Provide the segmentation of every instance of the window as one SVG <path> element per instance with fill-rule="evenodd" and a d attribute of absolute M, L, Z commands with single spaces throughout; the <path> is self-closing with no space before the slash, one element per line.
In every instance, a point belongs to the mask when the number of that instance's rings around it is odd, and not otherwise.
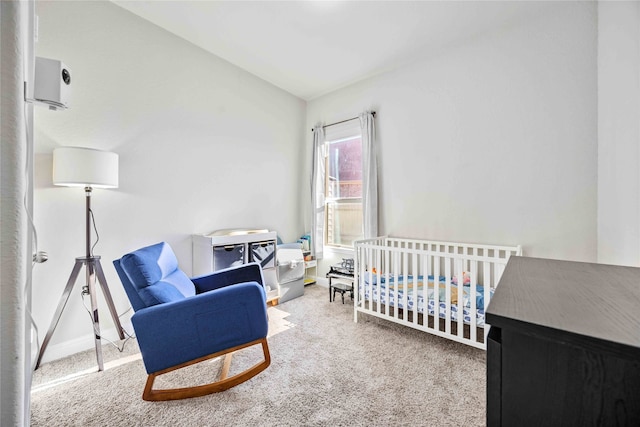
<path fill-rule="evenodd" d="M 375 143 L 375 112 L 366 111 L 357 117 L 328 125 L 318 124 L 313 130 L 312 164 L 311 171 L 311 229 L 312 233 L 311 248 L 317 259 L 322 259 L 324 247 L 352 249 L 354 241 L 364 237 L 370 238 L 378 235 L 377 170 Z"/>
<path fill-rule="evenodd" d="M 356 135 L 327 142 L 327 150 L 325 170 L 325 244 L 334 247 L 352 247 L 354 241 L 363 237 L 362 212 L 362 150 L 361 135 Z"/>

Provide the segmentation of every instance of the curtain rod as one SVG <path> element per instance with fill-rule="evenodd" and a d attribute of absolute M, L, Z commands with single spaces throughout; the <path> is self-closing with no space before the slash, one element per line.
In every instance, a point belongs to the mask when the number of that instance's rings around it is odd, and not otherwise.
<path fill-rule="evenodd" d="M 360 117 L 352 117 L 354 118 L 347 119 L 337 122 L 326 125 L 323 125 L 322 128 L 324 128 L 340 124 L 350 121 L 358 119 Z M 376 113 L 375 111 L 371 113 L 375 118 Z M 313 132 L 314 131 L 314 127 L 310 130 Z"/>

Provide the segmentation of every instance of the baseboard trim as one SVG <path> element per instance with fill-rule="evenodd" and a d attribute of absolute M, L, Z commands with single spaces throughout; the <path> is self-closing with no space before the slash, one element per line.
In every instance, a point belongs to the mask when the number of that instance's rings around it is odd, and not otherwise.
<path fill-rule="evenodd" d="M 93 334 L 88 334 L 77 338 L 59 343 L 48 345 L 42 359 L 41 364 L 53 361 L 84 351 L 95 348 Z M 113 327 L 102 331 L 102 339 L 101 341 L 103 345 L 108 344 L 107 339 L 116 343 L 121 340 L 120 339 L 116 330 L 115 327 Z M 133 336 L 133 329 L 132 325 L 129 321 L 128 323 L 122 323 L 122 327 Z"/>
<path fill-rule="evenodd" d="M 323 277 L 316 277 L 316 284 L 328 288 L 329 286 L 328 279 Z"/>

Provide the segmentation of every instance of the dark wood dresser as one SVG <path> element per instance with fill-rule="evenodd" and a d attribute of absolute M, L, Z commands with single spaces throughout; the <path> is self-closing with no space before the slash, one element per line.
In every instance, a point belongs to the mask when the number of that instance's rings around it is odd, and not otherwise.
<path fill-rule="evenodd" d="M 640 268 L 511 256 L 486 313 L 487 323 L 491 325 L 487 345 L 487 426 L 640 426 Z"/>

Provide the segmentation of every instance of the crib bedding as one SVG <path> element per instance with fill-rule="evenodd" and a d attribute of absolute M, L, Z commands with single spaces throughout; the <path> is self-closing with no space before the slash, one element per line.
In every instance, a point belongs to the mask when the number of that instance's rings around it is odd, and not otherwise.
<path fill-rule="evenodd" d="M 406 285 L 404 276 L 392 276 L 388 278 L 380 277 L 380 286 L 378 286 L 378 276 L 364 273 L 364 299 L 369 300 L 373 291 L 373 302 L 387 305 L 387 286 L 389 290 L 389 305 L 412 311 L 417 308 L 418 313 L 425 313 L 424 276 L 419 276 L 415 278 L 409 274 L 406 278 Z M 434 317 L 437 309 L 439 318 L 447 318 L 446 289 L 446 279 L 443 275 L 439 277 L 437 299 L 434 295 L 434 276 L 428 276 L 426 313 Z M 463 293 L 462 314 L 464 323 L 470 324 L 472 315 L 471 300 L 471 284 L 465 283 L 462 288 Z M 453 277 L 450 286 L 451 317 L 452 321 L 458 321 L 460 314 L 457 279 Z M 476 325 L 480 327 L 484 326 L 484 287 L 476 284 Z M 414 284 L 416 288 L 417 304 L 414 300 Z M 404 297 L 405 289 L 407 293 L 406 308 Z M 362 293 L 362 281 L 358 287 Z M 490 295 L 494 294 L 491 289 Z M 371 278 L 371 285 L 368 284 Z"/>

